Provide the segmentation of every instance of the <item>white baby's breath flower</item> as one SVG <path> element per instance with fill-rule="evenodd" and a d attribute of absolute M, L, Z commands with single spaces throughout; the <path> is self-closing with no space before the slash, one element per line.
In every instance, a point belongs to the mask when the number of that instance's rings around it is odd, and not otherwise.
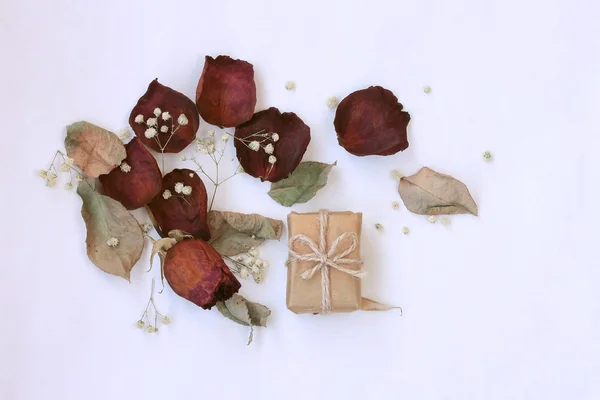
<path fill-rule="evenodd" d="M 491 152 L 487 151 L 485 151 L 482 156 L 484 161 L 487 162 L 491 162 L 493 158 Z"/>
<path fill-rule="evenodd" d="M 277 158 L 275 156 L 271 155 L 270 157 L 269 155 L 268 162 L 271 164 L 275 164 L 277 160 Z"/>
<path fill-rule="evenodd" d="M 150 118 L 147 120 L 147 124 L 149 127 L 153 127 L 157 126 L 157 118 Z"/>
<path fill-rule="evenodd" d="M 144 116 L 142 114 L 138 114 L 135 118 L 135 120 L 134 121 L 139 124 L 145 123 L 144 122 Z"/>
<path fill-rule="evenodd" d="M 194 177 L 194 173 L 190 173 L 189 175 L 191 179 L 192 178 Z"/>
<path fill-rule="evenodd" d="M 154 109 L 153 114 L 157 117 L 159 117 L 160 116 L 162 112 L 160 108 L 158 108 L 158 107 Z"/>
<path fill-rule="evenodd" d="M 188 120 L 187 116 L 185 114 L 181 114 L 178 118 L 178 124 L 181 125 L 187 125 L 189 121 Z"/>
<path fill-rule="evenodd" d="M 68 172 L 70 170 L 70 166 L 68 164 L 64 163 L 62 165 L 61 163 L 60 170 L 63 172 Z"/>
<path fill-rule="evenodd" d="M 185 195 L 190 195 L 192 192 L 192 187 L 190 186 L 184 186 L 182 190 L 182 193 Z"/>
<path fill-rule="evenodd" d="M 231 136 L 230 134 L 226 133 L 222 135 L 221 140 L 225 143 L 227 143 L 229 140 Z"/>
<path fill-rule="evenodd" d="M 236 173 L 242 173 L 244 172 L 244 168 L 240 165 L 239 165 L 236 171 Z"/>
<path fill-rule="evenodd" d="M 56 179 L 48 179 L 46 182 L 46 186 L 49 187 L 54 187 L 56 184 Z"/>
<path fill-rule="evenodd" d="M 170 113 L 166 111 L 162 113 L 162 119 L 165 120 L 165 121 L 170 119 L 171 117 Z"/>
<path fill-rule="evenodd" d="M 279 135 L 277 133 L 273 133 L 272 136 L 272 138 L 273 142 L 277 142 L 279 139 Z"/>
<path fill-rule="evenodd" d="M 256 268 L 263 268 L 263 260 L 261 259 L 257 259 L 254 264 Z"/>
<path fill-rule="evenodd" d="M 442 225 L 446 227 L 450 225 L 451 223 L 451 219 L 445 216 L 443 217 L 442 217 L 440 221 Z"/>
<path fill-rule="evenodd" d="M 150 326 L 146 327 L 146 332 L 149 333 L 154 333 L 155 331 L 154 327 L 152 325 L 148 325 Z"/>
<path fill-rule="evenodd" d="M 202 143 L 198 143 L 196 146 L 196 151 L 197 151 L 203 154 L 208 154 L 208 149 L 206 145 Z"/>
<path fill-rule="evenodd" d="M 399 209 L 399 203 L 397 201 L 393 201 L 395 202 L 392 202 L 392 208 L 395 210 Z"/>
<path fill-rule="evenodd" d="M 141 225 L 141 228 L 144 233 L 147 233 L 151 231 L 153 227 L 152 225 L 148 223 L 145 223 Z"/>
<path fill-rule="evenodd" d="M 168 199 L 172 197 L 172 194 L 170 190 L 165 190 L 162 195 L 164 199 L 168 200 Z"/>
<path fill-rule="evenodd" d="M 84 180 L 84 176 L 80 174 L 78 174 L 75 176 L 75 180 L 78 182 L 82 182 Z"/>
<path fill-rule="evenodd" d="M 258 248 L 256 247 L 252 247 L 254 248 L 251 248 L 248 252 L 249 255 L 254 257 L 258 256 Z"/>
<path fill-rule="evenodd" d="M 160 127 L 160 131 L 163 133 L 167 133 L 169 129 L 167 125 L 164 125 Z"/>
<path fill-rule="evenodd" d="M 72 182 L 69 182 L 65 184 L 64 187 L 65 190 L 70 190 L 74 187 L 73 186 Z"/>
<path fill-rule="evenodd" d="M 150 139 L 156 136 L 157 132 L 155 128 L 147 128 L 144 134 L 146 138 Z"/>
<path fill-rule="evenodd" d="M 435 223 L 437 221 L 437 217 L 434 215 L 432 215 L 428 217 L 428 221 L 431 223 Z"/>
<path fill-rule="evenodd" d="M 249 149 L 254 151 L 258 151 L 260 149 L 260 145 L 258 141 L 251 141 L 248 146 Z"/>
<path fill-rule="evenodd" d="M 57 175 L 53 172 L 49 172 L 47 178 L 49 180 L 55 180 L 57 177 Z"/>
<path fill-rule="evenodd" d="M 212 154 L 216 151 L 216 147 L 214 143 L 209 143 L 207 146 L 207 152 L 208 154 Z"/>
<path fill-rule="evenodd" d="M 256 258 L 252 256 L 250 257 L 246 260 L 246 264 L 249 266 L 254 266 L 256 262 Z"/>
<path fill-rule="evenodd" d="M 274 146 L 270 143 L 268 145 L 264 147 L 264 149 L 265 153 L 269 154 L 273 154 L 274 150 Z"/>
<path fill-rule="evenodd" d="M 246 279 L 249 277 L 250 272 L 247 267 L 241 267 L 239 272 L 241 277 L 241 278 Z"/>
<path fill-rule="evenodd" d="M 404 226 L 402 229 L 404 235 L 406 235 L 410 233 L 410 229 L 408 227 Z"/>
<path fill-rule="evenodd" d="M 403 176 L 403 175 L 400 171 L 396 170 L 393 170 L 391 173 L 392 178 L 399 181 Z"/>
<path fill-rule="evenodd" d="M 332 96 L 327 99 L 326 103 L 328 107 L 333 109 L 334 108 L 338 105 L 338 99 L 336 96 Z"/>
<path fill-rule="evenodd" d="M 120 165 L 120 170 L 125 173 L 127 173 L 131 171 L 131 166 L 126 162 L 122 162 Z"/>
<path fill-rule="evenodd" d="M 119 239 L 115 237 L 112 237 L 108 239 L 106 243 L 108 247 L 115 247 L 119 245 Z"/>
<path fill-rule="evenodd" d="M 174 187 L 175 192 L 178 193 L 182 193 L 183 187 L 184 189 L 184 184 L 181 182 L 177 182 Z"/>
<path fill-rule="evenodd" d="M 285 85 L 285 89 L 289 91 L 293 90 L 297 87 L 296 86 L 295 82 L 291 81 L 287 81 Z"/>
<path fill-rule="evenodd" d="M 74 159 L 70 157 L 65 157 L 65 161 L 64 161 L 66 165 L 71 166 L 74 164 Z"/>
<path fill-rule="evenodd" d="M 169 317 L 165 315 L 161 317 L 161 323 L 165 325 L 169 325 L 172 321 L 171 321 L 170 317 Z"/>
<path fill-rule="evenodd" d="M 138 320 L 136 323 L 136 327 L 139 329 L 140 329 L 144 328 L 145 324 L 146 323 L 142 320 Z"/>
<path fill-rule="evenodd" d="M 118 136 L 120 140 L 125 140 L 130 137 L 131 133 L 130 133 L 129 129 L 126 128 L 121 130 Z"/>
<path fill-rule="evenodd" d="M 264 280 L 264 270 L 262 269 L 256 270 L 258 271 L 253 272 L 253 277 L 256 283 L 262 283 Z"/>
<path fill-rule="evenodd" d="M 44 170 L 40 170 L 38 174 L 41 178 L 46 179 L 48 176 L 48 171 Z"/>
<path fill-rule="evenodd" d="M 187 161 L 187 157 L 184 155 L 183 155 L 180 157 L 181 161 Z"/>
<path fill-rule="evenodd" d="M 376 223 L 375 225 L 375 229 L 379 231 L 382 231 L 383 230 L 383 226 L 379 223 Z"/>
<path fill-rule="evenodd" d="M 266 260 L 262 260 L 262 264 L 263 268 L 267 268 L 269 266 L 269 262 Z"/>
<path fill-rule="evenodd" d="M 214 137 L 215 135 L 215 130 L 212 129 L 208 131 L 208 135 L 211 137 Z"/>
<path fill-rule="evenodd" d="M 431 87 L 427 86 L 426 85 L 423 89 L 425 93 L 430 93 L 431 91 Z"/>

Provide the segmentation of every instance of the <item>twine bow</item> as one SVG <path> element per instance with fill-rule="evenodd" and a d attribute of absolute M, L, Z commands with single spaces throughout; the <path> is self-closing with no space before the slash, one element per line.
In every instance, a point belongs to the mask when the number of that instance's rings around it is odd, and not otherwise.
<path fill-rule="evenodd" d="M 321 271 L 321 309 L 323 314 L 327 314 L 331 312 L 331 292 L 330 285 L 329 268 L 334 268 L 342 272 L 359 278 L 364 276 L 364 272 L 360 269 L 356 270 L 345 268 L 341 264 L 351 264 L 362 265 L 362 260 L 359 258 L 344 258 L 355 250 L 358 244 L 358 238 L 355 232 L 345 232 L 338 237 L 327 251 L 326 235 L 328 226 L 329 214 L 327 210 L 321 210 L 319 213 L 319 222 L 320 228 L 318 245 L 310 238 L 302 234 L 298 234 L 291 238 L 289 247 L 290 261 L 297 261 L 316 262 L 315 266 L 307 270 L 301 274 L 301 278 L 305 280 L 311 279 L 315 275 L 317 271 Z M 311 249 L 313 253 L 299 254 L 292 250 L 292 243 L 303 243 Z M 345 250 L 336 255 L 337 248 L 345 238 L 351 238 L 351 245 Z"/>

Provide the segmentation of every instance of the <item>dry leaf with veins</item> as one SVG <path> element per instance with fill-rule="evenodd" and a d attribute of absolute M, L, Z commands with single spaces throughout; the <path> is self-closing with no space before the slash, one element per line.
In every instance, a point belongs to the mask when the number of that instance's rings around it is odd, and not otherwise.
<path fill-rule="evenodd" d="M 427 167 L 423 167 L 419 172 L 413 175 L 401 178 L 398 190 L 401 197 L 406 207 L 413 213 L 425 215 L 462 214 L 469 213 L 478 216 L 478 209 L 476 204 L 470 194 L 466 185 L 451 176 L 439 173 Z"/>

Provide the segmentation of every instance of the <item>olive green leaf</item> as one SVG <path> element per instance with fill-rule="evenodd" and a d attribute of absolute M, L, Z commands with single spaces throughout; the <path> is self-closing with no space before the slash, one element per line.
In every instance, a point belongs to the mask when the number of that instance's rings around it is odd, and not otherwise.
<path fill-rule="evenodd" d="M 423 167 L 419 172 L 411 176 L 401 177 L 398 190 L 401 197 L 408 210 L 416 214 L 429 215 L 458 214 L 464 214 L 468 213 L 478 216 L 478 207 L 470 194 L 466 185 L 451 176 L 439 173 L 427 167 Z"/>
<path fill-rule="evenodd" d="M 298 203 L 306 203 L 315 196 L 317 192 L 327 184 L 328 176 L 333 166 L 337 165 L 337 161 L 331 164 L 310 161 L 300 163 L 290 176 L 280 181 L 273 183 L 268 193 L 270 197 L 283 206 L 289 207 Z"/>
<path fill-rule="evenodd" d="M 246 300 L 242 295 L 234 294 L 231 298 L 225 301 L 221 301 L 216 304 L 217 308 L 222 315 L 239 324 L 251 327 L 247 344 L 251 343 L 253 339 L 253 326 L 259 326 L 266 327 L 267 320 L 271 313 L 269 309 L 263 305 Z"/>
<path fill-rule="evenodd" d="M 232 256 L 244 253 L 261 244 L 266 240 L 279 240 L 282 234 L 283 229 L 283 225 L 282 221 L 267 218 L 258 214 L 246 214 L 213 210 L 208 213 L 207 221 L 212 237 L 210 244 L 221 254 L 227 256 Z"/>
<path fill-rule="evenodd" d="M 67 126 L 67 135 L 65 139 L 65 146 L 68 156 L 74 160 L 74 164 L 80 168 L 87 176 L 95 178 L 102 174 L 106 174 L 119 165 L 126 157 L 126 151 L 124 145 L 117 135 L 109 131 L 85 121 L 80 121 Z"/>
<path fill-rule="evenodd" d="M 121 277 L 129 281 L 131 270 L 141 256 L 144 244 L 142 229 L 136 219 L 117 201 L 101 194 L 96 189 L 96 182 L 91 179 L 87 179 L 79 184 L 77 191 L 83 202 L 81 213 L 87 229 L 87 235 L 86 240 L 88 257 L 97 267 L 107 273 Z M 109 246 L 106 242 L 110 239 L 117 239 L 119 243 L 115 246 Z"/>

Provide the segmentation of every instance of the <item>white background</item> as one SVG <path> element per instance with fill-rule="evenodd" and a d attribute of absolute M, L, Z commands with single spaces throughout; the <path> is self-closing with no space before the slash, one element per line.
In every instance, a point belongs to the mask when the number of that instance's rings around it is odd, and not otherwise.
<path fill-rule="evenodd" d="M 599 7 L 595 2 L 558 0 L 242 1 L 62 1 L 4 0 L 0 14 L 2 46 L 0 67 L 2 259 L 0 263 L 0 399 L 37 399 L 482 399 L 600 399 L 600 274 L 597 239 L 600 222 L 596 206 L 600 177 L 598 116 L 600 85 Z M 294 207 L 296 211 L 349 210 L 364 212 L 363 254 L 370 276 L 364 280 L 364 295 L 405 308 L 403 318 L 398 312 L 319 316 L 293 314 L 285 308 L 285 238 L 262 247 L 261 256 L 272 262 L 264 285 L 245 281 L 241 293 L 272 308 L 268 329 L 258 329 L 252 346 L 245 346 L 247 330 L 212 311 L 204 311 L 166 290 L 157 303 L 174 321 L 154 336 L 133 328 L 146 303 L 151 279 L 159 270 L 146 274 L 148 251 L 133 272 L 131 284 L 98 271 L 86 257 L 79 196 L 72 192 L 47 188 L 36 174 L 62 145 L 66 124 L 83 119 L 116 131 L 126 126 L 130 110 L 153 78 L 193 98 L 205 55 L 227 54 L 255 64 L 259 110 L 271 106 L 297 113 L 312 129 L 312 139 L 304 160 L 338 161 L 327 186 L 312 202 Z M 332 124 L 334 112 L 325 106 L 325 99 L 376 84 L 392 89 L 411 114 L 409 150 L 391 157 L 353 157 L 338 146 Z M 396 168 L 409 175 L 425 165 L 466 182 L 479 206 L 481 217 L 455 216 L 449 229 L 390 205 L 399 198 L 389 171 Z M 289 211 L 267 197 L 268 184 L 241 175 L 219 190 L 217 209 L 256 212 L 284 220 Z M 485 164 L 480 155 L 488 149 L 496 156 L 493 163 Z M 289 79 L 298 84 L 295 93 L 283 89 Z M 400 234 L 404 225 L 411 228 L 410 236 Z M 376 222 L 384 224 L 383 233 L 373 229 Z M 181 164 L 175 155 L 169 167 Z M 202 124 L 201 137 L 211 127 Z"/>

